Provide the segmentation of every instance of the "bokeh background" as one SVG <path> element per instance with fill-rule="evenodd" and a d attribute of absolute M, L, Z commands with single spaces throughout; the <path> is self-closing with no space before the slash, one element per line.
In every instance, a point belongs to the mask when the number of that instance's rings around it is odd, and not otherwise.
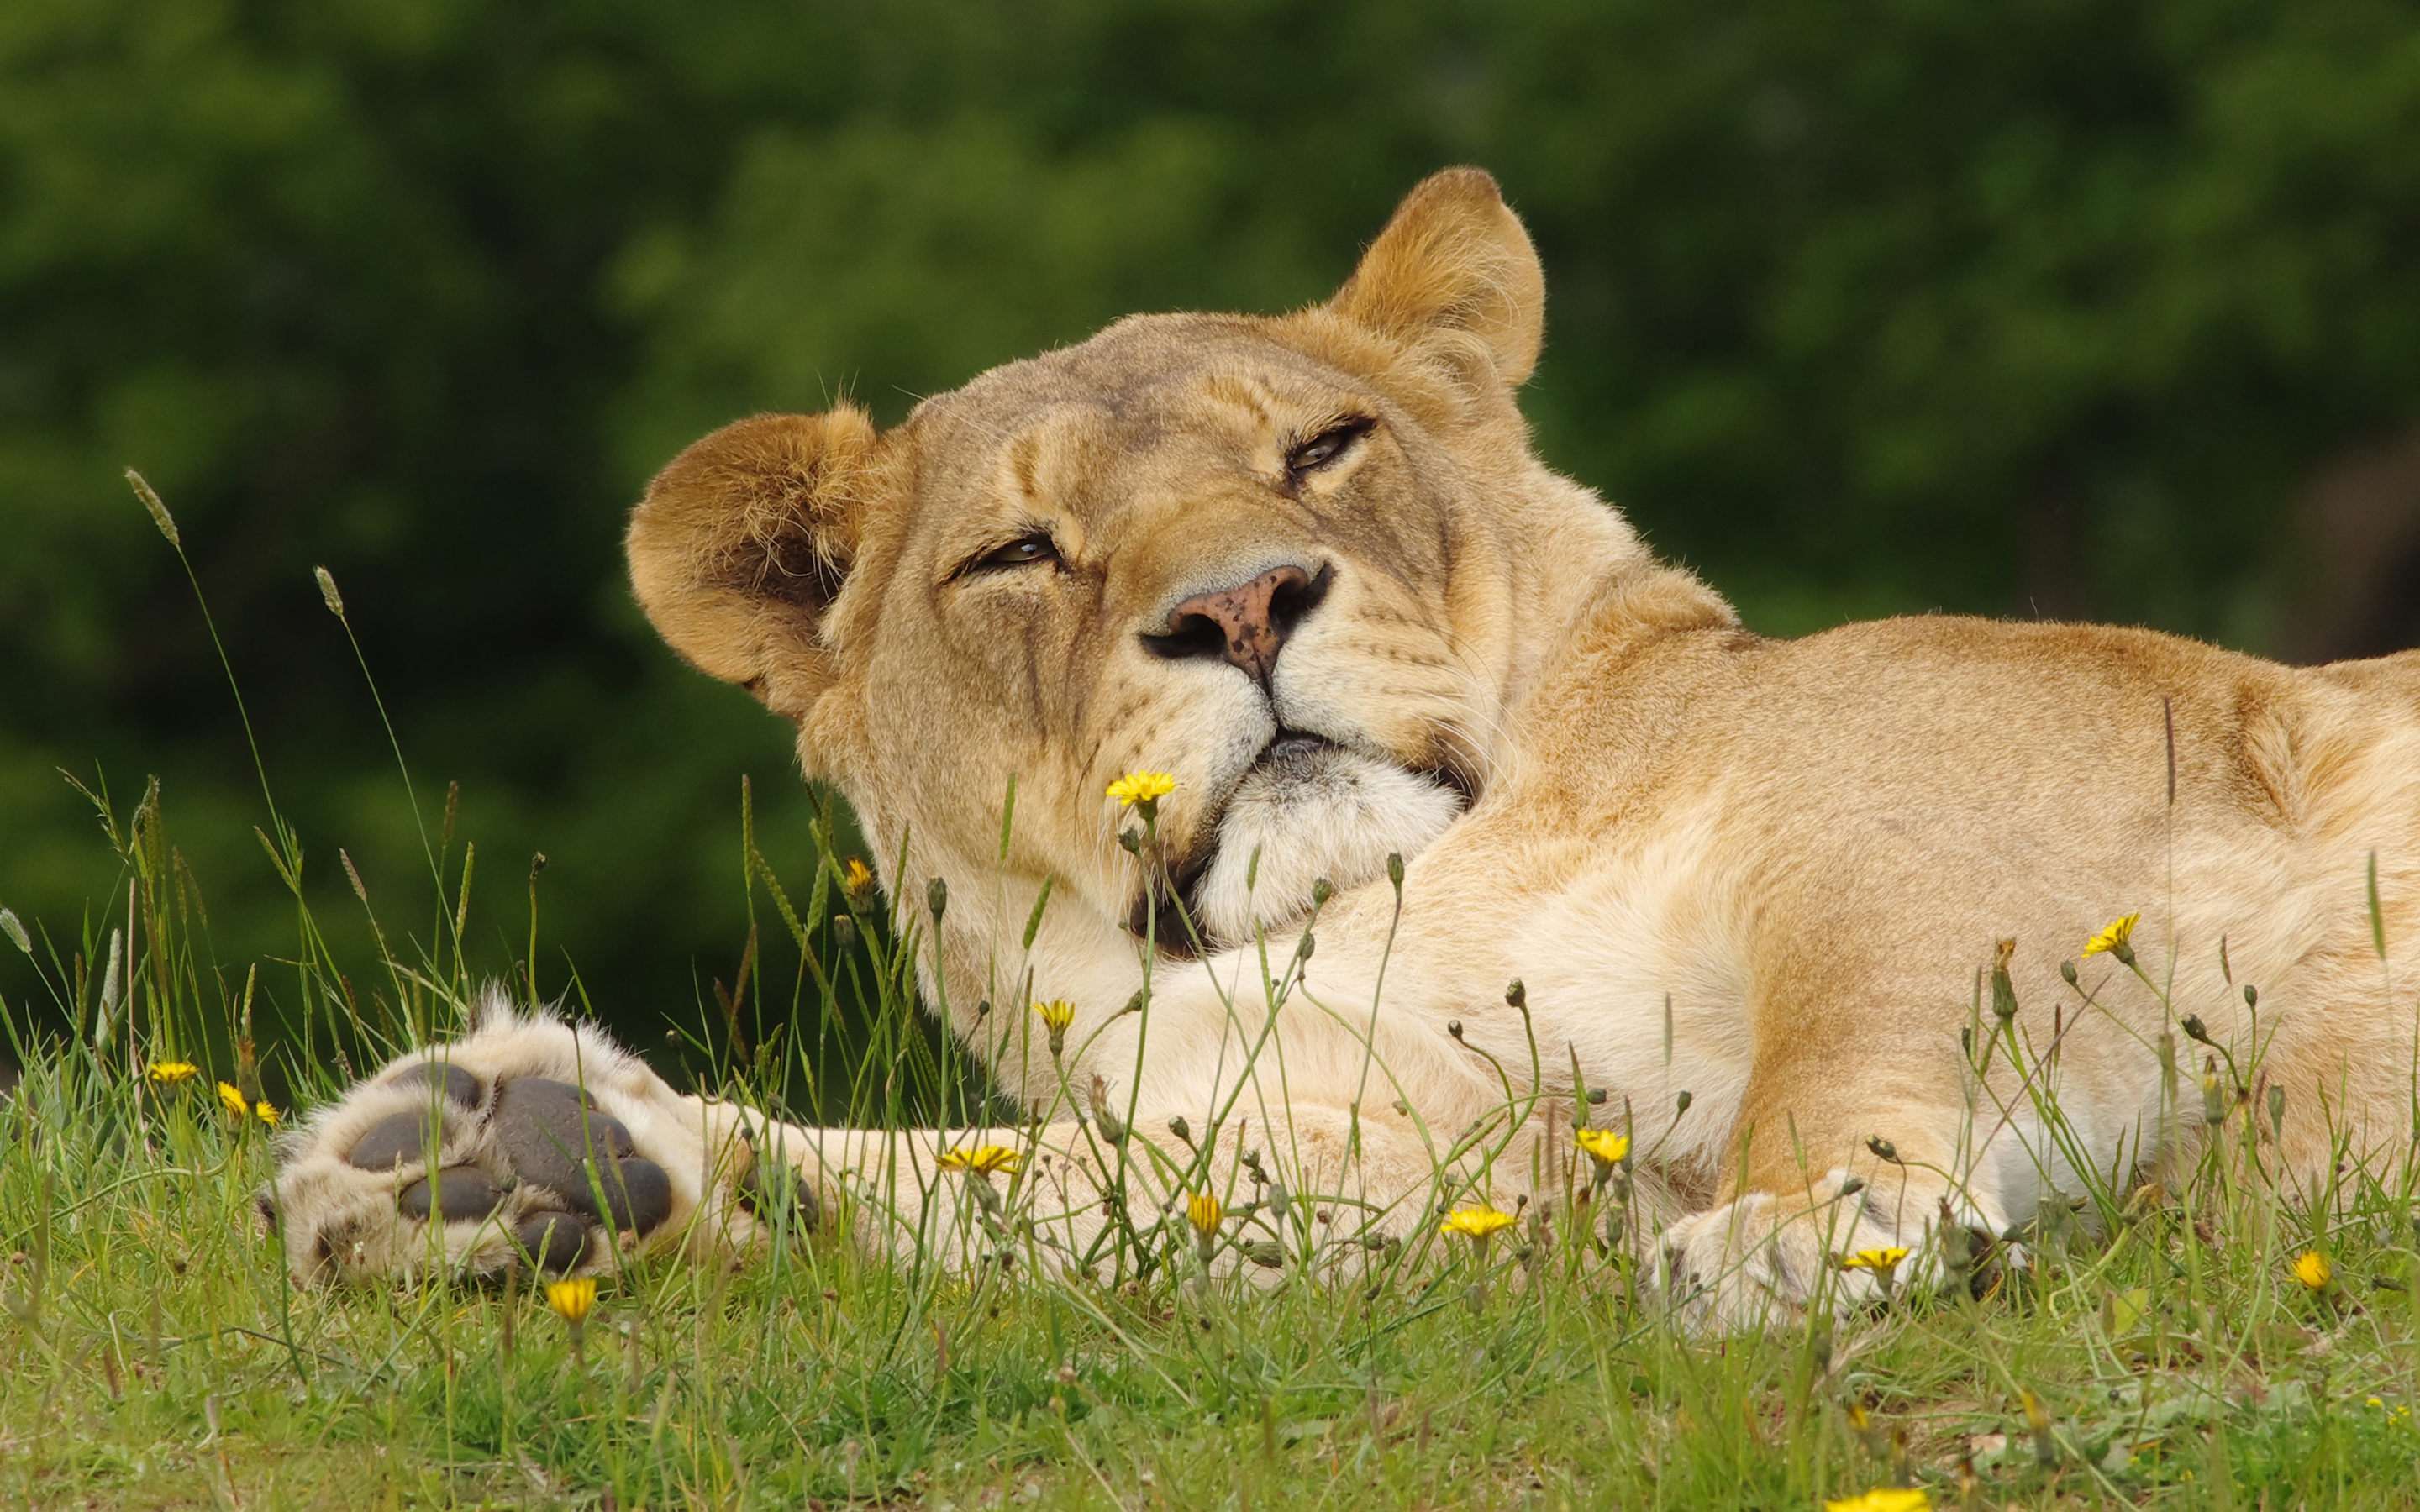
<path fill-rule="evenodd" d="M 1138 308 L 1284 309 L 1328 292 L 1410 182 L 1453 162 L 1490 167 L 1533 230 L 1549 270 L 1549 347 L 1526 401 L 1546 456 L 1619 501 L 1664 552 L 1701 568 L 1770 634 L 1925 609 L 2133 621 L 2301 660 L 2420 642 L 2420 10 L 2381 0 L 2008 0 L 1979 7 L 1930 0 L 11 0 L 0 8 L 0 899 L 70 949 L 126 886 L 67 769 L 128 806 L 155 773 L 224 966 L 293 952 L 295 912 L 251 833 L 265 809 L 236 708 L 179 566 L 119 477 L 139 467 L 173 509 L 247 702 L 272 790 L 302 836 L 314 905 L 341 952 L 370 949 L 334 853 L 348 851 L 395 933 L 427 937 L 436 910 L 410 803 L 365 682 L 310 572 L 335 574 L 432 825 L 452 780 L 481 864 L 472 943 L 499 972 L 526 951 L 528 856 L 541 850 L 541 981 L 560 987 L 575 963 L 599 1011 L 633 1026 L 692 1016 L 742 949 L 738 782 L 752 776 L 763 843 L 777 867 L 802 876 L 813 858 L 784 731 L 741 696 L 680 669 L 635 613 L 619 569 L 621 520 L 650 471 L 694 434 L 741 413 L 856 397 L 890 421 L 923 395 Z M 0 998 L 39 999 L 24 959 L 0 944 Z"/>

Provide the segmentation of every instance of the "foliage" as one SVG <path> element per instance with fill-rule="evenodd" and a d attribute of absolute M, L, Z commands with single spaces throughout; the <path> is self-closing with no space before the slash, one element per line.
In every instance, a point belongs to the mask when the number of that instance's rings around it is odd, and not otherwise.
<path fill-rule="evenodd" d="M 1887 610 L 2094 613 L 2306 654 L 2388 649 L 2413 640 L 2420 489 L 2408 467 L 2332 514 L 2306 488 L 2347 458 L 2399 457 L 2420 385 L 2420 21 L 2382 0 L 1862 5 L 1724 0 L 1720 4 L 1059 0 L 668 6 L 659 0 L 20 0 L 0 16 L 0 902 L 62 923 L 122 886 L 90 859 L 85 806 L 53 770 L 164 779 L 234 960 L 267 948 L 287 906 L 245 831 L 262 819 L 208 644 L 117 471 L 141 467 L 178 510 L 290 810 L 383 891 L 420 871 L 416 831 L 365 687 L 308 578 L 323 563 L 342 583 L 431 811 L 456 779 L 491 861 L 547 852 L 552 932 L 623 1026 L 706 1011 L 742 944 L 718 930 L 724 825 L 738 775 L 753 775 L 768 846 L 803 855 L 809 817 L 778 725 L 673 665 L 634 614 L 618 577 L 619 520 L 645 474 L 691 435 L 734 414 L 856 393 L 881 412 L 1138 307 L 1278 308 L 1321 296 L 1417 175 L 1452 160 L 1490 165 L 1534 228 L 1551 272 L 1550 349 L 1528 401 L 1548 456 L 1619 499 L 1665 550 L 1700 566 L 1776 633 Z M 501 972 L 527 930 L 501 887 L 473 903 L 473 949 Z M 324 903 L 345 893 L 333 854 L 306 856 L 303 886 Z M 371 942 L 340 922 L 335 946 L 359 964 Z M 21 1001 L 31 980 L 0 961 L 0 993 Z"/>

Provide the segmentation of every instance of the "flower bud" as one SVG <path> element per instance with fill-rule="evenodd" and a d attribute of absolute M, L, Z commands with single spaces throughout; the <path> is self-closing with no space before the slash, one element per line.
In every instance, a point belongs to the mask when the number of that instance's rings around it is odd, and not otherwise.
<path fill-rule="evenodd" d="M 1867 1141 L 1868 1149 L 1879 1159 L 1891 1164 L 1900 1164 L 1894 1143 L 1878 1135 L 1872 1135 Z"/>
<path fill-rule="evenodd" d="M 1447 1026 L 1447 1033 L 1458 1041 L 1464 1041 L 1464 1029 L 1460 1020 L 1450 1020 Z"/>
<path fill-rule="evenodd" d="M 1678 1093 L 1676 1100 L 1675 1118 L 1684 1115 L 1693 1103 L 1693 1094 L 1686 1088 Z"/>
<path fill-rule="evenodd" d="M 1105 1078 L 1096 1072 L 1093 1077 L 1088 1091 L 1088 1100 L 1095 1126 L 1104 1141 L 1114 1147 L 1124 1144 L 1128 1132 L 1123 1120 L 1109 1105 L 1109 1089 Z"/>
<path fill-rule="evenodd" d="M 832 939 L 837 949 L 844 954 L 855 949 L 859 933 L 854 921 L 847 914 L 834 915 L 831 927 Z"/>
<path fill-rule="evenodd" d="M 1401 852 L 1389 853 L 1387 863 L 1388 875 L 1391 884 L 1399 895 L 1404 883 L 1404 864 Z"/>
<path fill-rule="evenodd" d="M 1311 891 L 1311 899 L 1314 909 L 1322 907 L 1333 896 L 1334 888 L 1330 880 L 1323 876 L 1314 880 Z"/>
<path fill-rule="evenodd" d="M 2247 1008 L 2257 1009 L 2258 998 L 2257 987 L 2253 984 L 2248 982 L 2243 985 L 2242 994 Z"/>
<path fill-rule="evenodd" d="M 1509 983 L 1505 993 L 1505 998 L 1509 1006 L 1516 1010 L 1526 1011 L 1526 988 L 1522 980 L 1516 977 Z"/>
<path fill-rule="evenodd" d="M 927 893 L 928 909 L 937 927 L 941 923 L 948 903 L 948 889 L 945 880 L 937 876 L 928 881 Z"/>
<path fill-rule="evenodd" d="M 1168 1120 L 1167 1127 L 1174 1136 L 1189 1145 L 1193 1142 L 1188 1120 L 1180 1113 Z"/>
<path fill-rule="evenodd" d="M 2071 959 L 2060 962 L 2059 969 L 2063 980 L 2071 986 L 2078 985 L 2078 969 L 2075 962 Z"/>
<path fill-rule="evenodd" d="M 2189 1038 L 2198 1042 L 2209 1044 L 2212 1042 L 2203 1021 L 2196 1015 L 2187 1014 L 2180 1022 L 2180 1026 Z"/>
<path fill-rule="evenodd" d="M 1256 1264 L 1272 1269 L 1283 1268 L 1286 1257 L 1283 1248 L 1276 1242 L 1264 1240 L 1244 1243 L 1240 1247 L 1245 1257 Z"/>

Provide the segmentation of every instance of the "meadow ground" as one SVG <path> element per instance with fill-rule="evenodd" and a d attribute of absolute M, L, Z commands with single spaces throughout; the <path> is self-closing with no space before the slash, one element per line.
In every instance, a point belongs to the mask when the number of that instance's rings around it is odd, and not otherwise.
<path fill-rule="evenodd" d="M 0 1112 L 0 1505 L 46 1507 L 781 1507 L 861 1502 L 937 1507 L 1721 1507 L 1914 1506 L 2409 1507 L 2420 1500 L 2420 1245 L 2410 1150 L 2390 1166 L 2344 1162 L 2329 1193 L 2295 1191 L 2273 1161 L 2279 1120 L 2325 1117 L 2263 1082 L 2257 1049 L 2195 1043 L 2195 1004 L 2178 1003 L 2164 1053 L 2175 1148 L 2086 1183 L 2024 1233 L 1958 1257 L 1943 1287 L 1906 1276 L 1885 1304 L 1774 1315 L 1761 1331 L 1719 1339 L 1691 1333 L 1644 1265 L 1604 1239 L 1617 1215 L 1635 1237 L 1626 1165 L 1575 1154 L 1575 1185 L 1481 1242 L 1423 1224 L 1410 1243 L 1363 1245 L 1348 1210 L 1286 1174 L 1217 1214 L 1146 1208 L 1078 1275 L 1020 1224 L 1033 1191 L 1012 1175 L 968 1176 L 962 1219 L 991 1224 L 993 1260 L 963 1274 L 860 1253 L 845 1211 L 735 1268 L 650 1257 L 605 1283 L 577 1336 L 535 1281 L 297 1289 L 254 1214 L 273 1130 L 396 1049 L 450 1030 L 477 983 L 462 938 L 475 867 L 447 811 L 428 826 L 432 906 L 412 929 L 368 919 L 380 952 L 358 989 L 316 922 L 299 840 L 271 809 L 261 844 L 298 905 L 294 955 L 239 967 L 216 960 L 193 877 L 166 841 L 156 785 L 129 809 L 91 794 L 125 890 L 70 938 L 0 909 L 0 948 L 34 958 L 49 1000 L 0 1006 L 21 1080 Z M 922 900 L 884 906 L 823 821 L 812 881 L 786 888 L 757 848 L 743 804 L 740 848 L 751 914 L 799 952 L 790 982 L 767 967 L 754 925 L 715 1031 L 690 1037 L 702 1089 L 824 1122 L 975 1121 L 982 1096 L 912 1002 Z M 2062 1139 L 2054 1011 L 1975 983 L 1969 1064 L 2008 1057 L 2041 1125 Z M 1452 1141 L 1481 1164 L 1539 1107 L 1507 1078 L 1507 1106 Z M 1686 1109 L 1615 1111 L 1591 1112 L 1608 1135 Z M 527 957 L 540 955 L 534 865 Z M 2153 983 L 2164 966 L 2104 951 Z M 1976 1117 L 2000 1117 L 1978 1075 Z M 1438 1213 L 1469 1200 L 1441 1181 Z"/>
<path fill-rule="evenodd" d="M 1441 1233 L 1386 1251 L 1321 1241 L 1320 1195 L 1295 1193 L 1286 1247 L 1238 1204 L 1216 1242 L 1264 1245 L 1248 1274 L 1205 1279 L 1182 1210 L 1130 1233 L 1091 1278 L 1051 1273 L 1043 1251 L 1002 1229 L 1013 1260 L 961 1277 L 860 1256 L 840 1232 L 778 1244 L 737 1271 L 658 1258 L 607 1282 L 577 1344 L 536 1284 L 295 1289 L 253 1215 L 270 1140 L 246 1011 L 258 980 L 197 967 L 196 929 L 149 799 L 108 823 L 133 883 L 123 944 L 57 950 L 9 915 L 10 949 L 31 944 L 59 993 L 47 1035 L 11 1016 L 25 1075 L 0 1120 L 0 1242 L 8 1250 L 0 1350 L 0 1502 L 27 1507 L 785 1506 L 862 1501 L 954 1507 L 1807 1507 L 1900 1485 L 1940 1505 L 2407 1506 L 2420 1499 L 2420 1277 L 2408 1171 L 2347 1169 L 2332 1218 L 2280 1186 L 2267 1158 L 2277 1103 L 2249 1064 L 2183 1087 L 2182 1119 L 2209 1134 L 2192 1163 L 2097 1186 L 2032 1234 L 2022 1267 L 1978 1256 L 1969 1283 L 1831 1318 L 1778 1317 L 1761 1334 L 1693 1337 L 1638 1266 L 1600 1242 L 1619 1167 L 1590 1208 L 1528 1215 L 1484 1245 Z M 812 933 L 786 1043 L 804 1046 L 844 995 L 861 995 L 876 1021 L 842 1096 L 864 1118 L 902 1114 L 898 1078 L 866 1073 L 925 1057 L 901 969 L 917 932 L 825 861 L 805 915 L 851 920 Z M 332 1096 L 347 1067 L 444 1017 L 468 983 L 459 953 L 388 962 L 394 1022 L 365 1023 L 303 911 L 301 1034 L 278 1052 L 292 1101 Z M 726 1091 L 761 1101 L 778 1051 L 759 1047 Z M 2032 1055 L 2024 1011 L 1986 1037 Z M 754 878 L 783 920 L 799 915 L 766 867 Z"/>

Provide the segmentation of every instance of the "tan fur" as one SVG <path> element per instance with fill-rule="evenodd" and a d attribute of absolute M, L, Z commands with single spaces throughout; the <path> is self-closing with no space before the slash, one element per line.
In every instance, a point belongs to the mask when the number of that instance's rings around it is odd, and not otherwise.
<path fill-rule="evenodd" d="M 2083 963 L 2089 1010 L 2057 974 L 2098 926 L 2140 910 L 2139 958 L 2242 1057 L 2257 1027 L 2233 982 L 2257 981 L 2266 1073 L 2288 1090 L 2284 1153 L 2304 1179 L 2323 1175 L 2331 1130 L 2381 1152 L 2411 1130 L 2420 908 L 2420 656 L 2302 671 L 2141 630 L 1930 617 L 1861 625 L 1792 642 L 1752 637 L 1711 589 L 1653 559 L 1614 511 L 1536 459 L 1513 393 L 1537 358 L 1544 303 L 1536 255 L 1486 175 L 1455 169 L 1416 188 L 1334 301 L 1285 316 L 1139 316 L 1075 347 L 985 374 L 877 437 L 859 413 L 751 419 L 701 440 L 663 471 L 632 518 L 629 560 L 644 609 L 678 652 L 795 721 L 804 767 L 845 793 L 899 893 L 945 878 L 953 900 L 924 986 L 1067 1158 L 1085 1142 L 1062 1090 L 1098 1078 L 1141 1129 L 1225 1115 L 1374 1203 L 1395 1233 L 1422 1224 L 1436 1159 L 1515 1096 L 1568 1097 L 1571 1064 L 1633 1109 L 1670 1269 L 1717 1322 L 1812 1295 L 1829 1250 L 1923 1241 L 1945 1198 L 1961 1221 L 2000 1232 L 2080 1180 L 2039 1126 L 2007 1058 L 1977 1088 L 1958 1043 L 1995 939 L 2011 936 L 2022 1024 L 2037 1054 L 2066 1028 L 2051 1080 L 2101 1176 L 2121 1179 L 2190 1132 L 2163 1099 L 2157 1045 L 2175 1026 L 2146 987 L 2104 955 Z M 1105 787 L 1136 767 L 1172 773 L 1156 858 L 1182 870 L 1244 832 L 1268 847 L 1249 908 L 1226 907 L 1202 960 L 1150 959 L 1127 928 L 1144 883 Z M 1233 665 L 1152 654 L 1173 604 L 1290 563 L 1332 574 L 1263 687 Z M 818 1131 L 825 1169 L 922 1191 L 938 1136 Z M 1490 1170 L 1462 1173 L 1498 1200 L 1556 1184 L 1573 1108 L 1536 1113 Z M 1271 782 L 1254 762 L 1280 727 L 1324 737 L 1357 808 Z M 1333 882 L 1303 984 L 1272 1010 L 1251 922 L 1288 958 L 1321 875 Z M 1288 449 L 1356 414 L 1373 425 L 1339 460 L 1293 479 Z M 1015 998 L 1029 970 L 1033 995 L 1078 1005 L 1063 1068 Z M 1044 532 L 1061 562 L 964 571 L 991 549 Z M 2371 952 L 2364 872 L 2374 851 L 2394 967 Z M 1031 955 L 1019 936 L 1046 876 L 1055 890 Z M 1476 801 L 1441 825 L 1413 812 L 1459 789 Z M 1408 860 L 1399 917 L 1383 858 L 1392 848 Z M 1015 826 L 1001 864 L 1001 803 L 1015 778 Z M 1245 1072 L 1246 1047 L 1274 1020 L 1270 1048 Z M 1894 1141 L 1903 1165 L 1867 1153 L 1869 1134 Z M 1512 978 L 1527 981 L 1528 1018 L 1505 1004 Z M 1149 975 L 1149 1011 L 1119 1013 Z"/>

